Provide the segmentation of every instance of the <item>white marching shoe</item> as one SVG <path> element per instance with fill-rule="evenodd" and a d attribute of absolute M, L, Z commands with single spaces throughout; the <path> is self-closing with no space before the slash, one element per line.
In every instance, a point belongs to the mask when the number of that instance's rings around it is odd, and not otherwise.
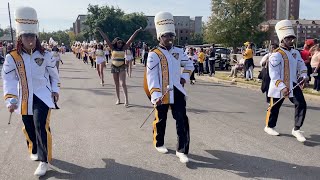
<path fill-rule="evenodd" d="M 292 130 L 292 135 L 297 138 L 298 141 L 301 142 L 305 142 L 306 140 L 307 139 L 303 136 L 302 132 L 303 133 L 302 131 L 298 130 L 294 130 L 294 127 Z"/>
<path fill-rule="evenodd" d="M 274 128 L 266 127 L 265 126 L 264 130 L 267 134 L 275 136 L 279 136 L 280 135 L 277 131 L 276 132 Z"/>
<path fill-rule="evenodd" d="M 44 176 L 46 173 L 48 169 L 48 163 L 44 162 L 40 162 L 37 168 L 34 173 L 35 176 Z"/>
<path fill-rule="evenodd" d="M 177 150 L 176 152 L 176 156 L 179 157 L 181 163 L 188 163 L 189 161 L 189 160 L 186 154 L 178 152 Z"/>
<path fill-rule="evenodd" d="M 161 146 L 159 147 L 155 147 L 157 151 L 164 154 L 168 152 L 168 150 L 165 146 Z"/>
<path fill-rule="evenodd" d="M 38 154 L 32 154 L 31 152 L 30 159 L 33 161 L 37 161 L 38 159 Z"/>

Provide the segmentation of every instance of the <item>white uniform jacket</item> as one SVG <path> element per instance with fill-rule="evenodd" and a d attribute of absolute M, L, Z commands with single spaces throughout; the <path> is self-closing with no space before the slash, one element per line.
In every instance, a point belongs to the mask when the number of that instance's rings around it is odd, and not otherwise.
<path fill-rule="evenodd" d="M 281 98 L 283 96 L 280 91 L 286 87 L 290 89 L 294 88 L 293 87 L 293 83 L 297 83 L 298 74 L 301 77 L 307 77 L 307 69 L 303 60 L 301 57 L 300 53 L 298 50 L 292 49 L 289 51 L 281 47 L 273 53 L 272 54 L 269 58 L 269 75 L 271 80 L 270 83 L 268 94 L 269 97 L 277 98 Z M 289 96 L 289 97 L 293 97 L 293 92 L 291 92 Z"/>
<path fill-rule="evenodd" d="M 52 59 L 52 53 L 45 51 L 43 56 L 39 51 L 35 51 L 32 55 L 22 52 L 21 57 L 16 51 L 12 51 L 11 53 L 7 55 L 2 69 L 3 87 L 5 101 L 7 106 L 9 106 L 10 99 L 14 98 L 18 99 L 18 108 L 16 112 L 22 115 L 33 115 L 33 95 L 35 95 L 39 98 L 50 108 L 55 108 L 54 103 L 52 97 L 52 92 L 59 92 L 58 84 L 59 80 L 58 72 L 56 66 L 56 60 Z"/>
<path fill-rule="evenodd" d="M 172 47 L 169 51 L 160 47 L 157 47 L 149 52 L 147 60 L 147 80 L 148 88 L 150 92 L 151 96 L 151 101 L 154 105 L 157 98 L 161 98 L 166 91 L 168 84 L 172 90 L 174 86 L 179 90 L 186 96 L 186 91 L 180 83 L 181 78 L 185 79 L 188 83 L 190 76 L 194 69 L 193 63 L 187 56 L 181 48 L 176 47 Z M 174 104 L 174 94 L 173 90 L 163 99 L 163 104 Z"/>

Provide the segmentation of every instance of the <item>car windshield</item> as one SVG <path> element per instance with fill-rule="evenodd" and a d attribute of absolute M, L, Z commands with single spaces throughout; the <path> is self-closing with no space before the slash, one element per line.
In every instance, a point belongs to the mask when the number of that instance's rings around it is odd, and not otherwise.
<path fill-rule="evenodd" d="M 230 50 L 225 48 L 216 48 L 216 53 L 223 54 L 230 54 Z"/>

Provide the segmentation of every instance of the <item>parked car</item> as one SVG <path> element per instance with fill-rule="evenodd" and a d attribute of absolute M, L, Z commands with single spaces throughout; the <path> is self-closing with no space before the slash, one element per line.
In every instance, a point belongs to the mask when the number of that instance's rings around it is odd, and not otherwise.
<path fill-rule="evenodd" d="M 254 52 L 256 57 L 257 56 L 263 56 L 268 53 L 269 53 L 268 50 L 269 49 L 265 49 L 259 48 L 260 49 L 256 49 Z"/>
<path fill-rule="evenodd" d="M 229 49 L 222 47 L 216 47 L 215 50 L 216 48 L 215 61 L 215 68 L 219 68 L 221 70 L 230 70 L 228 69 L 232 66 L 230 66 L 230 60 L 231 62 L 230 56 L 231 52 L 230 49 Z"/>

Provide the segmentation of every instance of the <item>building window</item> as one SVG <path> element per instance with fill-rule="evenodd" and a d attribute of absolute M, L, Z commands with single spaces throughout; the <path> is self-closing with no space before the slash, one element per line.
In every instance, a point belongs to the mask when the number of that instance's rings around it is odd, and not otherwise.
<path fill-rule="evenodd" d="M 183 33 L 183 30 L 180 30 L 180 33 Z"/>
<path fill-rule="evenodd" d="M 186 30 L 186 33 L 188 33 L 188 30 Z"/>
<path fill-rule="evenodd" d="M 188 40 L 188 37 L 186 37 L 186 40 Z"/>
<path fill-rule="evenodd" d="M 180 37 L 180 40 L 183 40 L 183 37 Z"/>

